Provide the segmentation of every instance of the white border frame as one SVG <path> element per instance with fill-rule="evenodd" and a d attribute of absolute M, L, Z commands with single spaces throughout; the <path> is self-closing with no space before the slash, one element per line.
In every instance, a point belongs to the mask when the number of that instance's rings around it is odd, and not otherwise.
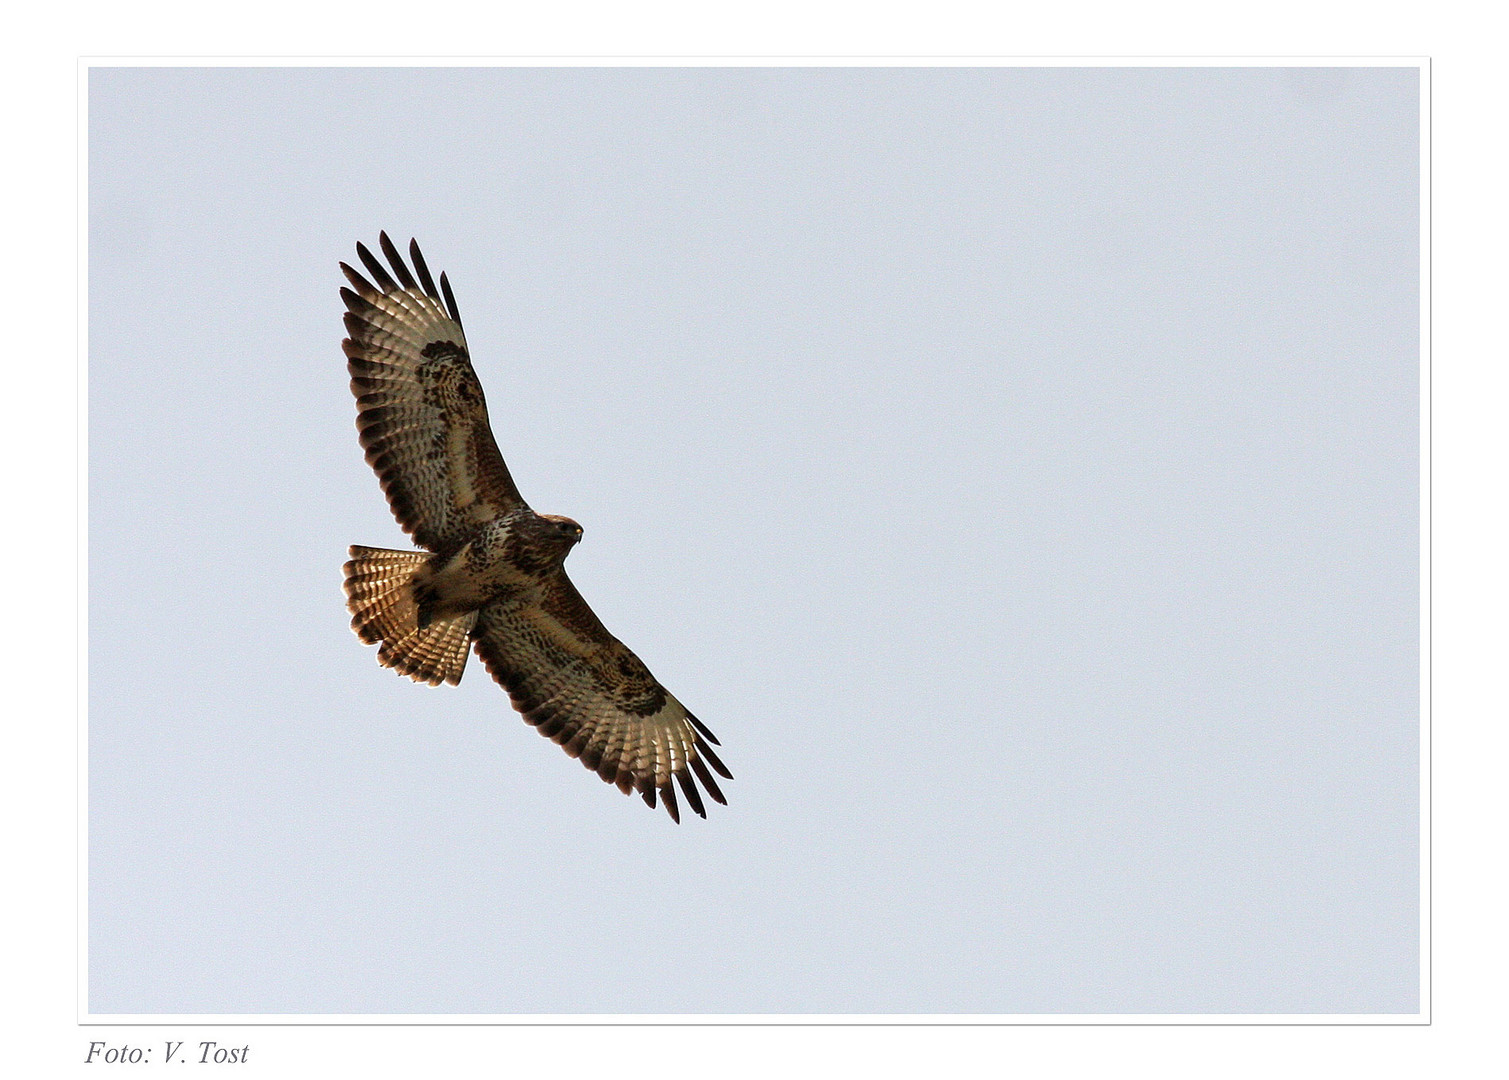
<path fill-rule="evenodd" d="M 202 1027 L 255 1026 L 1429 1026 L 1431 1024 L 1431 63 L 1428 57 L 1000 57 L 1000 56 L 79 57 L 77 70 L 77 955 L 76 955 L 76 1020 L 82 1026 Z M 1420 1012 L 1406 1014 L 92 1014 L 88 1007 L 88 79 L 92 67 L 1414 67 L 1420 74 Z"/>

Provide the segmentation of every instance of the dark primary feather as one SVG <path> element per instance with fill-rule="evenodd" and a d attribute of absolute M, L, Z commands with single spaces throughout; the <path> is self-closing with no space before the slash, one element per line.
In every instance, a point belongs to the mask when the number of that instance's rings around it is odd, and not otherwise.
<path fill-rule="evenodd" d="M 436 290 L 433 280 L 416 241 L 411 239 L 410 250 L 410 255 L 426 295 L 438 301 L 440 297 Z"/>
<path fill-rule="evenodd" d="M 451 289 L 446 273 L 442 272 L 440 281 L 445 301 L 450 317 L 459 326 L 463 325 L 458 307 Z"/>
<path fill-rule="evenodd" d="M 361 297 L 370 303 L 382 295 L 364 276 L 342 260 L 339 265 L 345 276 Z M 348 291 L 343 289 L 343 295 Z"/>
<path fill-rule="evenodd" d="M 711 742 L 715 745 L 721 745 L 718 740 L 708 728 L 694 715 L 688 712 L 687 717 L 694 727 Z"/>
<path fill-rule="evenodd" d="M 357 246 L 358 255 L 376 283 L 384 294 L 398 291 L 397 284 L 380 262 L 375 258 L 367 247 L 359 242 Z"/>
<path fill-rule="evenodd" d="M 419 287 L 385 231 L 380 233 L 380 245 L 399 281 L 405 289 L 415 290 Z"/>

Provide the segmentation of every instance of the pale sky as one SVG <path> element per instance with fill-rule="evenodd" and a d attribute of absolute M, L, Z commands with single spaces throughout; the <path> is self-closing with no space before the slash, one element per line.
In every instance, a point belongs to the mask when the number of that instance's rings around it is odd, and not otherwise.
<path fill-rule="evenodd" d="M 1116 69 L 806 69 L 95 69 L 89 85 L 89 994 L 93 1013 L 1405 1013 L 1419 1008 L 1419 87 L 1416 69 Z M 381 668 L 347 628 L 339 572 L 349 543 L 405 546 L 358 447 L 343 355 L 338 263 L 385 229 L 450 274 L 502 452 L 530 504 L 586 526 L 567 570 L 600 616 L 721 739 L 730 805 L 678 826 L 600 781 L 523 723 L 474 659 L 460 688 L 417 686 Z"/>

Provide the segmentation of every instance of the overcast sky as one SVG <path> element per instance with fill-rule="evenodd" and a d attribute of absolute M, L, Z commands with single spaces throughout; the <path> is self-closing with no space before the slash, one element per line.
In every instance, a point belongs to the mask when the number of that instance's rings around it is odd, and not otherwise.
<path fill-rule="evenodd" d="M 1419 89 L 1416 69 L 1123 69 L 94 70 L 89 77 L 89 993 L 93 1013 L 634 1013 L 1413 1012 L 1419 1007 Z M 358 446 L 343 357 L 338 262 L 382 230 L 419 240 L 433 271 L 449 271 L 501 449 L 526 500 L 586 526 L 567 569 L 599 615 L 722 740 L 730 805 L 678 826 L 600 781 L 526 726 L 474 659 L 460 688 L 418 686 L 382 668 L 349 630 L 339 582 L 347 545 L 405 546 Z"/>

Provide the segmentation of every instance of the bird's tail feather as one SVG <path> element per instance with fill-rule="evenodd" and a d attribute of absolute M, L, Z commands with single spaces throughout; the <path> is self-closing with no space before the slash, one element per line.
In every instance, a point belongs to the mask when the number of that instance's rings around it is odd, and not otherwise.
<path fill-rule="evenodd" d="M 425 567 L 431 556 L 424 552 L 408 552 L 352 545 L 349 560 L 344 566 L 344 586 L 353 629 L 366 644 L 381 643 L 377 661 L 415 680 L 432 684 L 459 683 L 467 661 L 476 611 L 448 620 L 437 619 L 421 628 L 413 585 L 416 574 Z"/>

